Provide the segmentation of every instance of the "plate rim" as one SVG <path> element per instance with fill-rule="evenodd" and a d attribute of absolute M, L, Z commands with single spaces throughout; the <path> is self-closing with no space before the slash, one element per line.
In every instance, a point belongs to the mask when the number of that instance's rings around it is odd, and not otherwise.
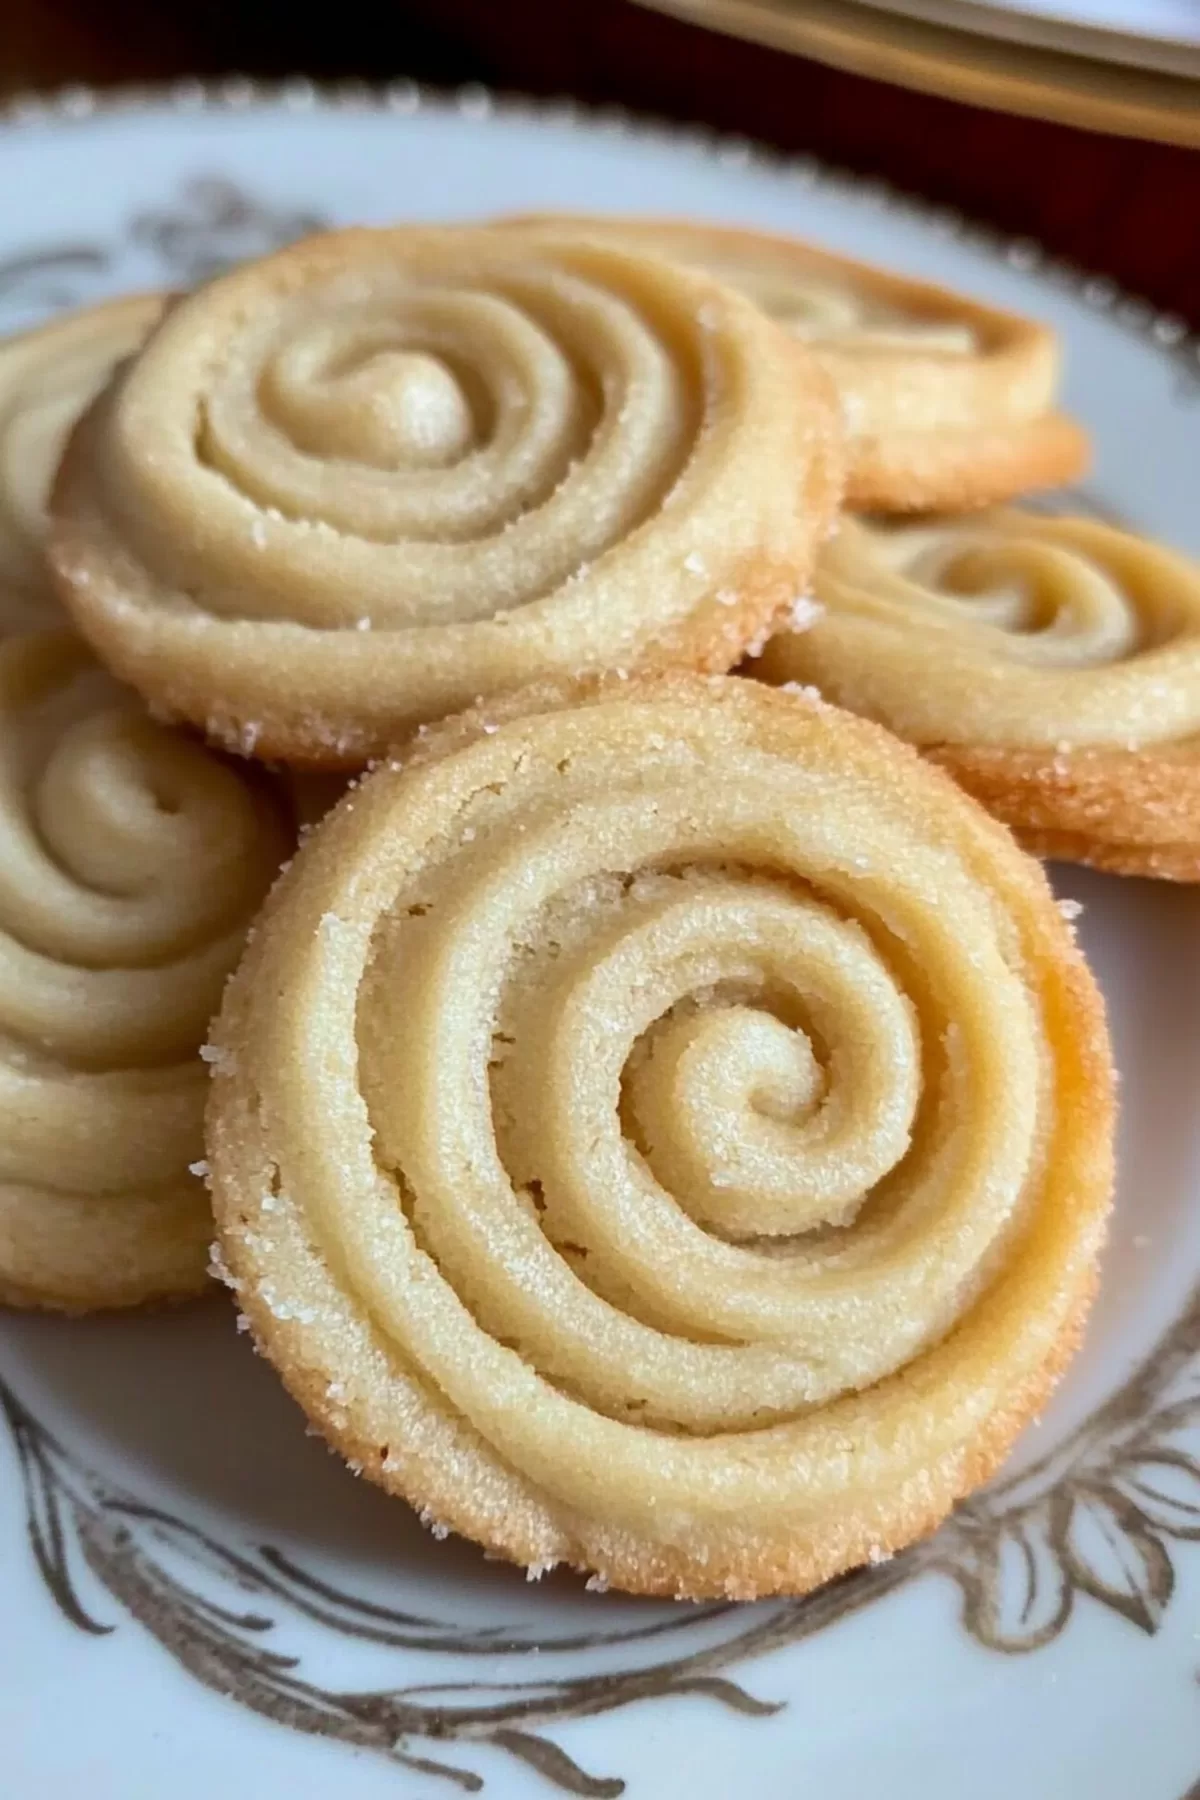
<path fill-rule="evenodd" d="M 300 74 L 271 79 L 234 74 L 216 78 L 185 77 L 172 81 L 97 86 L 77 82 L 46 90 L 22 89 L 0 98 L 0 146 L 29 128 L 78 125 L 94 118 L 242 114 L 261 111 L 298 115 L 362 113 L 408 118 L 435 113 L 476 123 L 487 119 L 544 124 L 625 139 L 665 142 L 729 166 L 756 168 L 792 176 L 808 187 L 852 195 L 856 203 L 905 216 L 1072 297 L 1154 350 L 1165 353 L 1190 381 L 1200 384 L 1200 335 L 1179 312 L 1159 307 L 1100 270 L 1085 268 L 1053 252 L 1034 235 L 1008 232 L 876 175 L 851 171 L 810 153 L 781 151 L 762 140 L 619 105 L 590 103 L 570 95 L 540 96 L 474 82 L 444 88 L 403 76 L 381 82 L 352 79 L 326 81 Z M 671 10 L 694 0 L 670 0 Z"/>

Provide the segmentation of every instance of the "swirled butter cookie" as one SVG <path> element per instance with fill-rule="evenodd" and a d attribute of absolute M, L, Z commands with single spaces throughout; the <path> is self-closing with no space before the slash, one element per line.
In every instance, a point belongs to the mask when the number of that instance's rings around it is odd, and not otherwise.
<path fill-rule="evenodd" d="M 627 1590 L 697 1596 L 798 1592 L 929 1531 L 958 1497 L 990 1475 L 1076 1345 L 1092 1290 L 1111 1181 L 1111 1073 L 1101 1002 L 1039 868 L 982 809 L 891 735 L 840 711 L 742 679 L 683 675 L 600 687 L 587 698 L 535 691 L 442 726 L 411 757 L 370 774 L 308 839 L 275 894 L 223 1006 L 207 1130 L 215 1209 L 229 1276 L 259 1343 L 319 1428 L 372 1478 L 446 1526 L 537 1570 L 562 1559 Z"/>
<path fill-rule="evenodd" d="M 69 430 L 119 363 L 138 347 L 163 307 L 161 295 L 138 295 L 91 307 L 0 342 L 0 632 L 32 629 L 55 622 L 58 611 L 44 555 L 47 498 Z"/>
<path fill-rule="evenodd" d="M 204 1286 L 212 1218 L 199 1174 L 206 1073 L 199 1051 L 227 975 L 239 957 L 250 920 L 285 855 L 288 835 L 264 786 L 196 744 L 150 722 L 138 700 L 99 669 L 77 638 L 65 633 L 12 638 L 0 646 L 0 1301 L 80 1311 L 186 1296 Z"/>
<path fill-rule="evenodd" d="M 1049 517 L 1007 509 L 902 527 L 846 519 L 820 563 L 809 629 L 776 637 L 755 669 L 770 681 L 814 683 L 831 699 L 883 723 L 939 761 L 1038 852 L 1128 874 L 1200 881 L 1200 566 L 1133 534 L 1090 519 Z"/>
<path fill-rule="evenodd" d="M 842 449 L 831 387 L 811 359 L 746 301 L 702 276 L 612 247 L 492 229 L 339 232 L 312 239 L 215 282 L 173 308 L 135 364 L 95 406 L 74 437 L 56 489 L 52 557 L 70 610 L 109 664 L 159 707 L 250 753 L 324 766 L 359 766 L 411 726 L 533 678 L 623 666 L 685 664 L 725 670 L 796 602 L 841 495 Z"/>
<path fill-rule="evenodd" d="M 793 238 L 670 219 L 549 217 L 545 228 L 583 230 L 700 268 L 751 297 L 772 319 L 805 344 L 834 381 L 841 399 L 849 449 L 848 501 L 854 506 L 901 512 L 985 505 L 1078 477 L 1088 462 L 1088 442 L 1082 427 L 1054 409 L 1060 359 L 1056 335 L 1046 326 L 930 285 L 850 260 Z M 537 220 L 516 220 L 516 227 L 535 227 Z"/>

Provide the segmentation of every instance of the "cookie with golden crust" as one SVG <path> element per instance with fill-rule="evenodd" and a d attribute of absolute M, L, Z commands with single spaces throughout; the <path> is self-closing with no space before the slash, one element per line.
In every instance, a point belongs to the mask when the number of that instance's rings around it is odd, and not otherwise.
<path fill-rule="evenodd" d="M 829 698 L 886 725 L 936 759 L 1036 851 L 1122 873 L 1200 881 L 1200 568 L 1188 558 L 1105 523 L 1007 509 L 900 526 L 847 518 L 821 559 L 807 630 L 785 632 L 771 642 L 753 670 L 771 682 L 813 683 Z"/>
<path fill-rule="evenodd" d="M 211 1218 L 199 1165 L 206 1076 L 200 1048 L 249 924 L 289 845 L 289 830 L 261 775 L 229 765 L 199 745 L 151 722 L 138 699 L 100 670 L 79 640 L 66 632 L 11 638 L 0 646 L 0 1302 L 77 1311 L 183 1298 L 205 1286 Z"/>
<path fill-rule="evenodd" d="M 1112 1177 L 1112 1073 L 1100 998 L 1037 864 L 954 784 L 890 735 L 837 709 L 735 678 L 674 675 L 578 690 L 531 690 L 437 727 L 408 755 L 369 774 L 308 838 L 269 904 L 216 1025 L 207 1140 L 226 1273 L 260 1345 L 328 1441 L 427 1520 L 539 1571 L 561 1559 L 629 1591 L 697 1596 L 799 1592 L 930 1531 L 957 1498 L 987 1477 L 1045 1396 L 1078 1338 L 1094 1281 Z"/>
<path fill-rule="evenodd" d="M 317 767 L 360 766 L 414 725 L 531 679 L 620 666 L 728 668 L 784 616 L 805 584 L 842 492 L 842 441 L 831 386 L 809 356 L 744 299 L 702 276 L 622 249 L 492 229 L 343 231 L 309 240 L 220 279 L 174 307 L 135 364 L 96 405 L 75 434 L 56 487 L 52 558 L 69 610 L 108 663 L 160 708 L 249 753 Z"/>
<path fill-rule="evenodd" d="M 135 351 L 163 309 L 163 295 L 143 294 L 111 301 L 55 319 L 39 328 L 0 341 L 0 633 L 43 628 L 61 620 L 44 554 L 48 497 L 63 447 L 78 417 L 111 376 L 116 365 Z"/>
<path fill-rule="evenodd" d="M 516 227 L 584 230 L 698 267 L 751 297 L 771 318 L 808 347 L 838 388 L 849 442 L 848 503 L 859 508 L 903 512 L 978 506 L 1078 478 L 1090 458 L 1083 427 L 1055 409 L 1060 359 L 1057 339 L 1050 327 L 937 287 L 834 254 L 798 239 L 684 220 L 550 215 L 513 221 Z"/>

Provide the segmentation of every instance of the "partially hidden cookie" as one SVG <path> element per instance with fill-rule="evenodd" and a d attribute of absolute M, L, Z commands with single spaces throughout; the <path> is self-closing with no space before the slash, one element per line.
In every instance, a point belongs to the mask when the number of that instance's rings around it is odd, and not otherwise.
<path fill-rule="evenodd" d="M 330 1443 L 440 1532 L 449 1527 L 538 1573 L 561 1559 L 620 1589 L 685 1596 L 797 1593 L 930 1531 L 955 1500 L 991 1474 L 1076 1347 L 1095 1280 L 1112 1176 L 1112 1076 L 1101 1000 L 1037 863 L 946 777 L 884 731 L 836 709 L 735 678 L 676 675 L 572 694 L 536 690 L 437 727 L 411 756 L 370 773 L 309 838 L 273 895 L 215 1027 L 215 1076 L 206 1131 L 226 1274 L 260 1346 Z"/>
<path fill-rule="evenodd" d="M 489 229 L 407 229 L 329 233 L 232 273 L 180 303 L 75 434 L 56 489 L 52 557 L 68 607 L 106 661 L 161 709 L 246 752 L 319 767 L 360 766 L 412 726 L 533 678 L 608 668 L 684 664 L 724 670 L 786 614 L 805 585 L 842 493 L 842 445 L 833 392 L 812 359 L 741 297 L 696 274 L 615 248 Z"/>
<path fill-rule="evenodd" d="M 43 326 L 0 341 L 0 633 L 46 627 L 61 620 L 44 555 L 48 497 L 63 446 L 78 417 L 111 376 L 114 367 L 138 347 L 163 308 L 163 296 L 146 294 L 110 301 L 54 320 Z"/>
<path fill-rule="evenodd" d="M 778 324 L 807 345 L 838 388 L 849 442 L 848 503 L 859 507 L 901 512 L 983 505 L 1078 478 L 1090 459 L 1083 427 L 1056 409 L 1060 357 L 1056 336 L 1048 326 L 931 285 L 861 263 L 790 237 L 671 219 L 550 216 L 543 222 L 551 229 L 583 230 L 700 268 L 751 297 Z M 516 227 L 532 228 L 538 221 L 517 219 Z"/>
<path fill-rule="evenodd" d="M 67 632 L 11 638 L 0 646 L 0 1302 L 77 1311 L 180 1298 L 203 1289 L 212 1223 L 200 1167 L 206 1072 L 199 1050 L 252 918 L 289 846 L 289 832 L 258 771 L 248 774 L 148 719 L 140 702 L 96 666 L 83 645 Z"/>
<path fill-rule="evenodd" d="M 1188 558 L 1106 523 L 1006 509 L 903 526 L 846 518 L 821 559 L 807 630 L 784 632 L 770 643 L 754 671 L 769 681 L 814 684 L 830 699 L 881 722 L 940 762 L 1037 852 L 1127 874 L 1200 881 L 1200 567 Z"/>

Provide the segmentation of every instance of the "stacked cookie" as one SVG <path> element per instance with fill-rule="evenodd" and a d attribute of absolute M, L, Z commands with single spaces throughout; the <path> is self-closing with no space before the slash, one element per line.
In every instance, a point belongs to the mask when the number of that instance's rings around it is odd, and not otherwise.
<path fill-rule="evenodd" d="M 171 302 L 142 298 L 59 324 L 0 349 L 0 563 L 11 635 L 0 648 L 4 1173 L 0 1196 L 0 1296 L 78 1310 L 186 1295 L 200 1285 L 216 1210 L 217 1262 L 260 1346 L 328 1441 L 428 1520 L 536 1570 L 562 1560 L 627 1590 L 698 1596 L 797 1592 L 912 1540 L 993 1471 L 1079 1341 L 1112 1188 L 1112 1071 L 1100 997 L 1039 867 L 963 788 L 1046 852 L 1191 878 L 1199 838 L 1189 806 L 1190 636 L 1200 580 L 1185 562 L 1110 528 L 1005 508 L 1023 490 L 1077 474 L 1086 440 L 1055 408 L 1056 343 L 1043 327 L 790 242 L 672 223 L 532 219 L 474 228 L 339 232 L 304 242 Z M 58 599 L 81 636 L 47 632 Z"/>
<path fill-rule="evenodd" d="M 162 309 L 162 299 L 147 295 L 101 307 L 0 345 L 0 1061 L 0 1301 L 81 1311 L 186 1297 L 205 1289 L 212 1214 L 203 1180 L 203 1118 L 208 1082 L 201 1051 L 225 982 L 241 955 L 248 927 L 296 838 L 286 792 L 267 772 L 218 757 L 197 740 L 156 724 L 139 698 L 98 665 L 57 606 L 44 553 L 49 491 L 67 435 L 82 409 L 145 335 Z"/>

